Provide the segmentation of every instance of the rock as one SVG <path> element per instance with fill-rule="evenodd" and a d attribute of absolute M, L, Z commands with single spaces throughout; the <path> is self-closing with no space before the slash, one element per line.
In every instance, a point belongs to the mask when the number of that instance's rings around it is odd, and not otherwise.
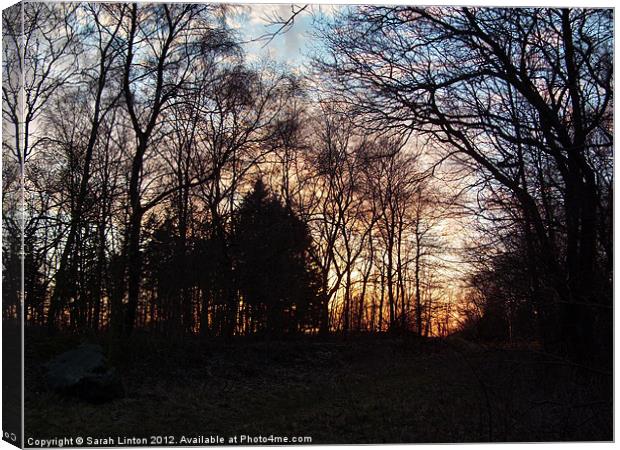
<path fill-rule="evenodd" d="M 46 380 L 49 387 L 62 394 L 77 397 L 85 401 L 95 403 L 101 403 L 124 397 L 124 388 L 121 380 L 113 369 L 108 367 L 102 348 L 98 345 L 82 345 L 77 348 L 63 353 L 52 360 L 46 365 L 47 369 Z"/>
<path fill-rule="evenodd" d="M 72 387 L 78 384 L 83 378 L 89 374 L 103 373 L 107 370 L 106 363 L 102 348 L 97 345 L 82 345 L 79 347 L 61 354 L 52 360 L 47 365 L 47 380 L 48 384 L 52 389 L 61 390 Z"/>

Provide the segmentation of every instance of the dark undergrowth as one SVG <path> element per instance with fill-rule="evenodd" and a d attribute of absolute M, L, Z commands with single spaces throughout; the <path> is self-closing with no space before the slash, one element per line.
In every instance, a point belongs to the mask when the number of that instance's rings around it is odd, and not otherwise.
<path fill-rule="evenodd" d="M 120 345 L 104 338 L 63 336 L 51 338 L 35 332 L 27 334 L 26 359 L 26 437 L 90 436 L 95 437 L 169 435 L 177 436 L 240 435 L 311 436 L 313 444 L 363 443 L 612 440 L 612 376 L 606 372 L 574 365 L 528 348 L 484 347 L 458 340 L 423 339 L 411 337 L 366 336 L 324 339 L 312 338 L 269 342 L 246 339 L 221 340 L 192 338 L 172 339 L 136 334 L 129 344 Z M 124 380 L 127 397 L 102 405 L 91 405 L 50 392 L 45 385 L 43 364 L 55 355 L 85 341 L 101 343 Z"/>

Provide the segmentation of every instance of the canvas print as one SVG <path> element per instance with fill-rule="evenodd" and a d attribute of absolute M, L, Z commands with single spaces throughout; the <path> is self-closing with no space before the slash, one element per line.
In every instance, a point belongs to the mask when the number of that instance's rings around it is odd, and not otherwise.
<path fill-rule="evenodd" d="M 613 441 L 613 10 L 609 8 L 509 8 L 461 6 L 79 2 L 21 2 L 3 11 L 2 228 L 3 440 L 21 447 L 193 446 L 596 441 Z"/>

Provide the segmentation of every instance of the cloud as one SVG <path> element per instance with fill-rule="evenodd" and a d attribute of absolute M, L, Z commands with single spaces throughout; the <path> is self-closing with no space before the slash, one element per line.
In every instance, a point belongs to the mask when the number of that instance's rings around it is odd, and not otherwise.
<path fill-rule="evenodd" d="M 243 41 L 248 61 L 254 61 L 265 58 L 272 59 L 276 62 L 291 66 L 300 66 L 307 62 L 305 56 L 308 37 L 315 15 L 328 16 L 332 15 L 341 7 L 327 4 L 313 5 L 296 17 L 293 25 L 284 32 L 277 35 L 269 42 L 259 39 L 278 30 L 278 26 L 269 23 L 288 19 L 300 5 L 288 4 L 254 4 L 236 6 L 227 19 L 227 25 L 238 32 Z"/>
<path fill-rule="evenodd" d="M 249 19 L 251 23 L 261 25 L 267 25 L 270 20 L 276 20 L 279 18 L 287 18 L 292 12 L 293 4 L 257 4 L 250 6 L 251 11 L 249 15 Z"/>

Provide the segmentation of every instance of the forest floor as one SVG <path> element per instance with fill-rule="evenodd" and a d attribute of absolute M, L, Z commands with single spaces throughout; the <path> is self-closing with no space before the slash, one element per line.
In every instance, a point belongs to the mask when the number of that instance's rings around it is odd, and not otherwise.
<path fill-rule="evenodd" d="M 110 355 L 126 386 L 127 397 L 98 406 L 59 396 L 45 388 L 43 364 L 55 355 L 84 341 L 74 337 L 52 339 L 27 337 L 26 358 L 26 437 L 45 438 L 65 436 L 97 437 L 170 435 L 179 437 L 219 435 L 226 439 L 235 435 L 295 437 L 310 436 L 314 444 L 361 443 L 612 440 L 612 377 L 607 374 L 571 365 L 530 349 L 480 346 L 460 340 L 430 340 L 373 336 L 326 340 L 309 339 L 280 342 L 186 340 L 181 342 L 137 335 L 129 346 Z"/>

